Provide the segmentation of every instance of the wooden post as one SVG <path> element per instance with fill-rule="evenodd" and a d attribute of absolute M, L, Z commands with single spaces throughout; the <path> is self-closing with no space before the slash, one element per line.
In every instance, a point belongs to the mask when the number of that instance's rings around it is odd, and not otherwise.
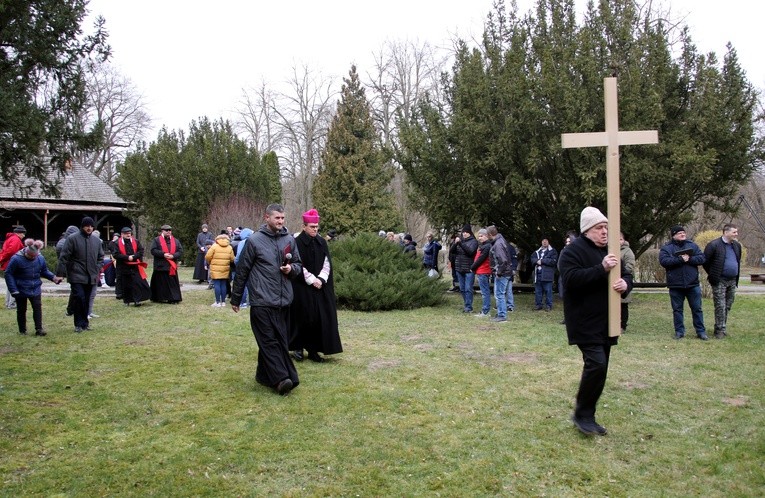
<path fill-rule="evenodd" d="M 605 132 L 583 133 L 567 133 L 561 135 L 563 148 L 594 147 L 607 147 L 607 216 L 609 221 L 608 232 L 608 252 L 616 255 L 619 259 L 617 266 L 609 272 L 609 287 L 611 291 L 609 295 L 609 336 L 614 337 L 621 335 L 621 301 L 620 294 L 611 288 L 620 275 L 620 211 L 619 145 L 658 144 L 658 134 L 657 130 L 637 131 L 619 131 L 618 114 L 617 79 L 614 77 L 604 78 L 605 128 Z"/>

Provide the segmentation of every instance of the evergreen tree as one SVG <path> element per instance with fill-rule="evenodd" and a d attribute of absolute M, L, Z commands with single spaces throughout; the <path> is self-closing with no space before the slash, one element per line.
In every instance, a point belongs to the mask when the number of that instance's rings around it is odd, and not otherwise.
<path fill-rule="evenodd" d="M 714 55 L 698 56 L 686 30 L 682 39 L 683 53 L 673 60 L 663 22 L 648 8 L 639 10 L 633 0 L 601 0 L 597 6 L 591 2 L 580 26 L 576 21 L 574 0 L 539 0 L 534 11 L 521 18 L 500 1 L 488 18 L 481 48 L 459 43 L 453 72 L 444 81 L 445 102 L 422 101 L 413 119 L 401 123 L 399 160 L 413 189 L 418 208 L 442 226 L 457 226 L 464 220 L 498 225 L 506 237 L 525 249 L 533 249 L 542 234 L 550 234 L 560 248 L 564 232 L 577 227 L 581 210 L 586 204 L 606 208 L 605 153 L 604 148 L 561 149 L 561 133 L 604 130 L 603 77 L 617 75 L 619 88 L 619 123 L 622 130 L 659 129 L 660 145 L 621 147 L 622 228 L 635 243 L 634 251 L 639 254 L 674 223 L 688 221 L 697 202 L 725 209 L 732 192 L 752 174 L 763 155 L 763 147 L 755 133 L 757 97 L 730 46 L 720 69 Z"/>
<path fill-rule="evenodd" d="M 37 180 L 44 193 L 55 194 L 58 188 L 56 177 L 48 177 L 50 170 L 62 172 L 70 159 L 74 148 L 87 149 L 95 146 L 103 130 L 103 125 L 96 125 L 92 131 L 84 130 L 76 118 L 86 104 L 85 81 L 83 75 L 83 61 L 92 55 L 104 61 L 109 55 L 103 18 L 98 18 L 93 35 L 82 36 L 81 24 L 87 13 L 87 0 L 40 0 L 34 1 L 0 1 L 0 181 L 22 187 L 32 185 L 21 180 L 27 177 Z"/>
<path fill-rule="evenodd" d="M 383 227 L 395 228 L 401 225 L 400 216 L 396 211 L 390 185 L 394 173 L 386 155 L 381 148 L 371 115 L 370 108 L 356 71 L 356 67 L 352 66 L 348 78 L 344 80 L 339 103 L 328 132 L 326 147 L 323 153 L 322 167 L 314 181 L 312 192 L 313 201 L 322 214 L 322 224 L 327 228 L 332 228 L 343 234 L 354 234 L 362 232 L 376 232 Z"/>
<path fill-rule="evenodd" d="M 174 228 L 174 235 L 190 243 L 196 235 L 200 224 L 209 212 L 214 200 L 237 194 L 262 204 L 280 201 L 281 195 L 277 161 L 274 153 L 268 153 L 261 160 L 258 151 L 236 136 L 228 122 L 220 121 L 212 123 L 204 117 L 199 123 L 192 122 L 188 136 L 181 132 L 161 130 L 156 141 L 146 148 L 145 144 L 127 157 L 124 164 L 120 166 L 116 190 L 121 197 L 133 203 L 132 214 L 144 217 L 153 228 L 169 222 Z"/>
<path fill-rule="evenodd" d="M 335 281 L 335 288 L 338 306 L 348 309 L 362 311 L 383 311 L 395 309 L 412 309 L 440 304 L 444 298 L 444 280 L 428 277 L 419 258 L 412 258 L 410 254 L 403 252 L 398 244 L 391 243 L 375 234 L 364 233 L 353 237 L 344 237 L 331 244 Z"/>

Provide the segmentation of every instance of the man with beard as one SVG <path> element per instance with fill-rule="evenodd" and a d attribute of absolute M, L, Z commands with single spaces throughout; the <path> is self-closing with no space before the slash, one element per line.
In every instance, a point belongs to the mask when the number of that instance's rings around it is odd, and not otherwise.
<path fill-rule="evenodd" d="M 284 226 L 284 208 L 279 204 L 271 204 L 266 208 L 264 224 L 249 237 L 236 267 L 236 273 L 232 289 L 231 306 L 235 313 L 239 313 L 244 287 L 248 289 L 250 304 L 250 323 L 259 349 L 256 373 L 256 382 L 271 387 L 279 394 L 286 395 L 299 383 L 298 375 L 290 356 L 288 347 L 289 337 L 289 307 L 293 299 L 293 287 L 290 281 L 302 275 L 301 258 L 294 238 Z"/>
<path fill-rule="evenodd" d="M 64 268 L 67 279 L 70 284 L 74 319 L 75 332 L 79 333 L 85 330 L 90 330 L 88 314 L 90 297 L 93 287 L 97 285 L 100 278 L 100 271 L 103 263 L 104 255 L 102 244 L 99 238 L 91 236 L 94 230 L 95 222 L 91 217 L 83 217 L 80 231 L 71 235 L 66 238 L 60 255 L 59 268 Z"/>
<path fill-rule="evenodd" d="M 564 313 L 569 345 L 578 345 L 582 355 L 584 364 L 572 420 L 577 429 L 587 435 L 605 435 L 608 431 L 595 420 L 596 404 L 603 391 L 607 375 L 611 346 L 617 343 L 618 337 L 608 337 L 608 292 L 616 291 L 625 296 L 632 288 L 632 277 L 623 271 L 614 284 L 613 289 L 609 288 L 609 272 L 615 268 L 619 261 L 618 255 L 608 253 L 608 219 L 595 207 L 585 207 L 580 216 L 581 236 L 572 242 L 561 255 L 559 266 L 565 288 L 564 299 Z"/>
<path fill-rule="evenodd" d="M 114 245 L 116 251 L 113 255 L 116 261 L 116 268 L 122 284 L 122 294 L 123 302 L 127 305 L 132 303 L 136 306 L 140 306 L 142 301 L 149 300 L 151 293 L 146 277 L 145 269 L 148 265 L 143 261 L 144 249 L 140 242 L 132 237 L 132 230 L 129 226 L 121 229 L 121 237 Z"/>
<path fill-rule="evenodd" d="M 320 215 L 317 210 L 311 209 L 303 214 L 303 231 L 295 238 L 303 266 L 303 277 L 293 281 L 294 299 L 291 308 L 291 339 L 290 348 L 293 352 L 293 357 L 299 361 L 303 359 L 303 348 L 308 351 L 308 359 L 317 362 L 323 362 L 324 358 L 319 353 L 327 355 L 343 352 L 338 329 L 336 303 L 330 254 L 327 241 L 322 237 L 318 236 Z"/>
<path fill-rule="evenodd" d="M 179 240 L 172 236 L 172 227 L 166 224 L 161 227 L 161 234 L 154 239 L 150 251 L 153 257 L 153 273 L 151 279 L 151 300 L 156 302 L 176 304 L 182 301 L 178 271 L 178 262 L 183 254 L 183 248 Z"/>

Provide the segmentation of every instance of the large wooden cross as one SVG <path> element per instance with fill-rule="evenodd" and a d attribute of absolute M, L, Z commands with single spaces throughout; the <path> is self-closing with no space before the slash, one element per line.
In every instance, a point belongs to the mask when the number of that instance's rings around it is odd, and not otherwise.
<path fill-rule="evenodd" d="M 653 144 L 658 143 L 658 134 L 657 130 L 639 131 L 619 131 L 618 115 L 617 80 L 615 77 L 604 78 L 605 123 L 605 132 L 581 133 L 568 133 L 562 134 L 562 148 L 597 147 L 607 147 L 607 216 L 609 220 L 608 241 L 608 252 L 617 255 L 620 262 L 620 197 L 619 146 L 624 145 Z M 613 285 L 621 275 L 620 263 L 609 272 L 609 336 L 614 337 L 621 335 L 621 295 L 613 290 Z"/>

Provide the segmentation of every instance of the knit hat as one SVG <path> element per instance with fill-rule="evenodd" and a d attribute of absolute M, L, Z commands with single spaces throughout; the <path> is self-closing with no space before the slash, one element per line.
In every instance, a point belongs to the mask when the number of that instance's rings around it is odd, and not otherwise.
<path fill-rule="evenodd" d="M 16 227 L 15 227 L 13 231 L 15 233 L 26 233 L 26 229 L 24 226 L 20 225 Z"/>
<path fill-rule="evenodd" d="M 201 225 L 202 230 L 203 229 L 207 229 L 209 228 L 207 224 L 205 223 Z"/>
<path fill-rule="evenodd" d="M 41 247 L 43 244 L 31 238 L 29 238 L 24 241 L 25 247 L 25 253 L 31 256 L 36 257 L 40 252 Z"/>
<path fill-rule="evenodd" d="M 412 241 L 413 239 L 411 235 L 412 234 L 405 234 L 403 239 L 405 240 Z"/>
<path fill-rule="evenodd" d="M 580 217 L 580 231 L 583 235 L 588 230 L 599 223 L 608 222 L 608 220 L 604 214 L 598 209 L 589 205 L 582 210 Z"/>
<path fill-rule="evenodd" d="M 472 235 L 473 235 L 472 226 L 468 223 L 467 223 L 463 226 L 462 231 L 462 233 L 468 233 Z"/>
<path fill-rule="evenodd" d="M 671 227 L 670 232 L 673 237 L 679 232 L 685 232 L 685 228 L 681 225 L 677 224 Z"/>
<path fill-rule="evenodd" d="M 315 209 L 311 209 L 302 214 L 302 218 L 304 223 L 319 223 L 320 217 L 318 211 Z"/>
<path fill-rule="evenodd" d="M 95 223 L 93 219 L 94 218 L 88 217 L 87 216 L 82 219 L 80 227 L 83 228 L 87 226 L 95 227 Z"/>

